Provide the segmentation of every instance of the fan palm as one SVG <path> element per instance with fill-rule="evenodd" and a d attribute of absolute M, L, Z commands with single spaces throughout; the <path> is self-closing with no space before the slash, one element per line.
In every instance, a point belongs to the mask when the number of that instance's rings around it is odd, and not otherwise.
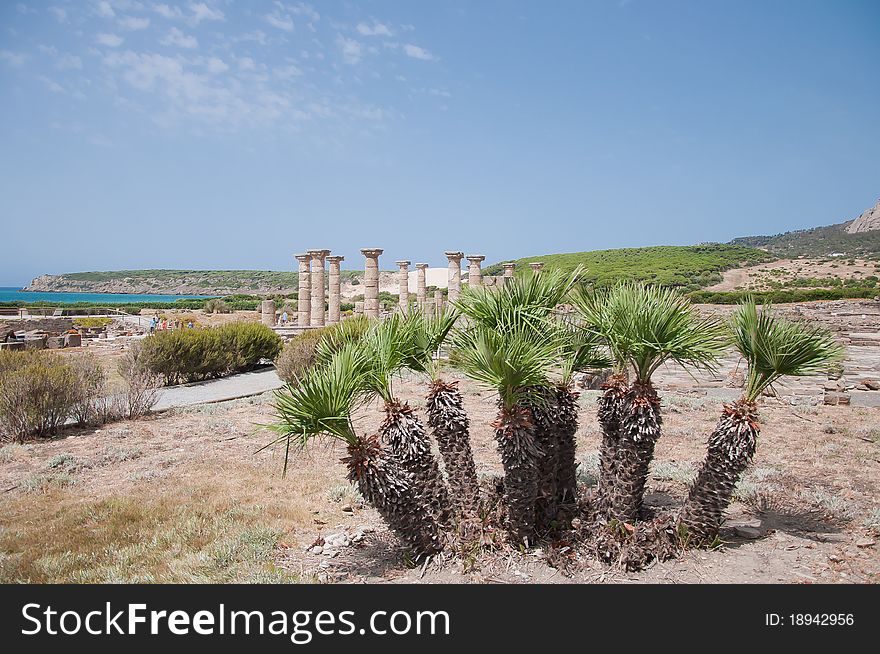
<path fill-rule="evenodd" d="M 572 389 L 572 376 L 576 372 L 606 368 L 612 364 L 600 346 L 599 339 L 593 332 L 575 324 L 556 322 L 546 335 L 557 343 L 560 377 L 546 401 L 534 409 L 538 423 L 544 422 L 550 435 L 542 441 L 552 444 L 552 459 L 547 462 L 554 493 L 542 496 L 549 499 L 542 508 L 546 519 L 544 526 L 551 526 L 558 521 L 564 522 L 573 516 L 577 498 L 576 434 L 578 426 L 578 393 Z M 541 414 L 547 414 L 543 421 Z"/>
<path fill-rule="evenodd" d="M 493 425 L 505 472 L 504 489 L 510 534 L 516 543 L 532 541 L 539 517 L 541 526 L 556 518 L 554 509 L 557 491 L 558 438 L 556 400 L 551 374 L 561 361 L 560 330 L 551 317 L 551 312 L 567 295 L 578 276 L 553 271 L 516 279 L 500 289 L 480 288 L 466 289 L 456 304 L 466 317 L 467 325 L 455 332 L 453 360 L 471 378 L 496 390 L 499 396 L 499 414 Z"/>
<path fill-rule="evenodd" d="M 543 392 L 549 388 L 548 371 L 555 360 L 556 352 L 552 343 L 537 339 L 531 328 L 509 326 L 503 332 L 481 326 L 474 326 L 454 335 L 454 361 L 469 377 L 497 391 L 499 412 L 496 419 L 492 424 L 504 468 L 504 498 L 508 514 L 508 525 L 512 539 L 518 544 L 528 543 L 533 539 L 540 482 L 541 458 L 544 454 L 538 443 L 538 437 L 532 408 L 543 399 Z"/>
<path fill-rule="evenodd" d="M 741 475 L 750 464 L 755 453 L 760 427 L 757 416 L 757 398 L 783 376 L 799 376 L 821 371 L 831 362 L 840 357 L 842 350 L 829 332 L 821 328 L 795 323 L 775 316 L 769 304 L 759 312 L 754 300 L 747 300 L 737 309 L 730 322 L 734 344 L 749 368 L 743 395 L 738 401 L 724 407 L 718 423 L 709 440 L 707 455 L 692 486 L 680 516 L 680 521 L 691 544 L 711 543 L 717 536 L 723 516 Z"/>
<path fill-rule="evenodd" d="M 280 436 L 266 447 L 280 443 L 285 443 L 285 472 L 291 444 L 303 448 L 315 437 L 327 436 L 346 444 L 347 456 L 342 460 L 348 468 L 348 478 L 371 505 L 375 507 L 391 528 L 418 556 L 434 554 L 441 549 L 439 527 L 419 484 L 394 453 L 384 447 L 376 435 L 358 435 L 352 423 L 352 412 L 371 396 L 363 381 L 368 370 L 368 362 L 362 351 L 349 344 L 335 354 L 323 365 L 301 380 L 297 386 L 288 386 L 276 393 L 277 422 L 272 427 Z"/>
<path fill-rule="evenodd" d="M 651 380 L 653 373 L 669 360 L 687 367 L 712 368 L 726 342 L 721 324 L 712 318 L 700 318 L 687 299 L 671 289 L 634 283 L 623 283 L 602 294 L 600 301 L 586 290 L 575 294 L 575 303 L 592 329 L 607 342 L 615 359 L 632 373 L 632 381 L 623 397 L 616 397 L 620 390 L 619 382 L 606 390 L 607 404 L 603 418 L 609 428 L 618 427 L 615 458 L 610 466 L 614 476 L 609 516 L 621 522 L 635 522 L 641 512 L 645 486 L 656 443 L 661 434 L 660 401 Z M 607 446 L 612 447 L 613 433 Z"/>
<path fill-rule="evenodd" d="M 430 383 L 426 404 L 428 422 L 445 464 L 451 499 L 460 515 L 476 515 L 480 505 L 480 493 L 475 464 L 470 443 L 469 419 L 463 407 L 463 401 L 457 382 L 445 382 L 440 375 L 441 369 L 440 360 L 436 355 L 459 316 L 456 310 L 452 309 L 435 316 L 426 316 L 420 312 L 412 312 L 406 317 L 412 339 L 411 353 L 406 364 L 409 369 L 429 377 Z"/>
<path fill-rule="evenodd" d="M 395 314 L 387 319 L 374 325 L 358 342 L 358 346 L 365 354 L 364 384 L 384 401 L 386 416 L 379 430 L 381 436 L 399 458 L 402 464 L 424 488 L 435 516 L 442 522 L 446 522 L 450 516 L 450 510 L 448 490 L 436 460 L 431 452 L 430 442 L 423 425 L 409 405 L 395 397 L 393 390 L 393 380 L 408 367 L 417 367 L 423 356 L 421 348 L 431 346 L 421 340 L 416 319 L 402 314 Z"/>

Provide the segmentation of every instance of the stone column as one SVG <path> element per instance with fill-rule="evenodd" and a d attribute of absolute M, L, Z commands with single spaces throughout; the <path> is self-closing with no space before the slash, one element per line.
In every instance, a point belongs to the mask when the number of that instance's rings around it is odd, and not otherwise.
<path fill-rule="evenodd" d="M 503 284 L 507 284 L 514 276 L 515 263 L 504 263 L 503 266 Z"/>
<path fill-rule="evenodd" d="M 471 288 L 482 286 L 482 279 L 481 262 L 485 260 L 485 256 L 479 255 L 467 255 L 467 259 L 469 263 L 468 272 L 468 283 Z"/>
<path fill-rule="evenodd" d="M 297 254 L 295 257 L 299 263 L 298 278 L 298 300 L 297 323 L 299 327 L 306 327 L 310 325 L 310 314 L 311 282 L 310 265 L 311 257 L 307 254 Z"/>
<path fill-rule="evenodd" d="M 529 263 L 530 268 L 536 273 L 541 271 L 542 270 L 544 266 L 544 262 L 533 262 Z"/>
<path fill-rule="evenodd" d="M 457 300 L 460 292 L 461 274 L 460 262 L 464 255 L 462 252 L 448 251 L 444 253 L 448 260 L 448 298 L 451 303 Z"/>
<path fill-rule="evenodd" d="M 263 300 L 261 306 L 261 323 L 267 326 L 272 327 L 276 324 L 275 319 L 275 302 L 272 300 Z"/>
<path fill-rule="evenodd" d="M 399 266 L 399 307 L 402 313 L 406 313 L 408 310 L 409 296 L 409 281 L 408 283 L 409 267 L 412 263 L 407 260 L 402 260 L 395 263 Z"/>
<path fill-rule="evenodd" d="M 340 322 L 341 289 L 340 276 L 340 264 L 344 259 L 342 255 L 332 256 L 326 258 L 329 263 L 329 297 L 328 324 L 335 324 Z"/>
<path fill-rule="evenodd" d="M 436 290 L 434 294 L 434 314 L 438 317 L 442 315 L 443 311 L 443 294 L 441 290 Z"/>
<path fill-rule="evenodd" d="M 311 258 L 311 326 L 325 326 L 325 289 L 324 285 L 325 279 L 325 260 L 330 251 L 328 250 L 313 249 L 307 251 Z"/>
<path fill-rule="evenodd" d="M 427 306 L 426 275 L 426 269 L 429 267 L 427 263 L 416 263 L 417 275 L 417 299 L 419 306 L 423 312 L 426 312 Z"/>
<path fill-rule="evenodd" d="M 367 248 L 360 250 L 366 259 L 365 263 L 364 284 L 364 313 L 369 318 L 379 318 L 379 303 L 378 299 L 379 285 L 378 279 L 379 275 L 378 257 L 383 253 L 383 249 L 373 248 Z"/>
<path fill-rule="evenodd" d="M 362 300 L 360 301 L 356 301 L 354 304 L 354 310 L 355 314 L 359 315 L 363 315 L 364 313 L 364 301 Z"/>

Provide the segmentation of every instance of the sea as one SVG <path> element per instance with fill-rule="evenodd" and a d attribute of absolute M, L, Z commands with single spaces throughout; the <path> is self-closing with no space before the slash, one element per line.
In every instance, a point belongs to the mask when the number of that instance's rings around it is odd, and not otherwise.
<path fill-rule="evenodd" d="M 139 294 L 84 293 L 66 292 L 26 292 L 17 287 L 0 287 L 0 303 L 17 301 L 34 302 L 76 303 L 83 302 L 99 305 L 115 304 L 157 302 L 172 302 L 178 299 L 197 299 L 208 298 L 217 296 L 189 295 Z"/>

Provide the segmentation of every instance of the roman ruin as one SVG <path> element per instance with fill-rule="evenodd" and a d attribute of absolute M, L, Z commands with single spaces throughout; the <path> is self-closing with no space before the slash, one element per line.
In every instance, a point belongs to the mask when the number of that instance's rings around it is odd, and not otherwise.
<path fill-rule="evenodd" d="M 340 322 L 341 316 L 340 308 L 341 304 L 341 291 L 340 264 L 345 258 L 340 255 L 326 257 L 329 264 L 329 289 L 328 324 L 336 324 Z"/>
<path fill-rule="evenodd" d="M 325 307 L 326 303 L 325 294 L 325 260 L 331 250 L 317 249 L 313 249 L 307 251 L 311 258 L 311 326 L 325 326 Z"/>
<path fill-rule="evenodd" d="M 377 248 L 365 248 L 360 251 L 365 257 L 365 268 L 363 284 L 364 286 L 364 314 L 369 318 L 379 318 L 379 302 L 378 298 L 379 288 L 379 266 L 378 259 L 384 250 Z"/>
<path fill-rule="evenodd" d="M 468 283 L 470 287 L 474 287 L 483 286 L 482 277 L 481 262 L 485 260 L 485 256 L 479 255 L 467 255 L 467 259 L 469 263 L 468 270 Z"/>
<path fill-rule="evenodd" d="M 462 252 L 452 251 L 447 251 L 444 253 L 448 260 L 448 297 L 451 302 L 457 300 L 460 292 L 461 276 L 461 260 L 464 256 Z"/>
<path fill-rule="evenodd" d="M 417 301 L 420 308 L 423 312 L 426 312 L 427 306 L 426 274 L 426 270 L 430 265 L 426 263 L 416 263 L 417 275 Z"/>
<path fill-rule="evenodd" d="M 306 327 L 310 325 L 310 299 L 311 295 L 310 280 L 310 266 L 311 258 L 309 254 L 304 253 L 295 255 L 299 265 L 298 270 L 298 288 L 297 323 L 299 327 Z"/>
<path fill-rule="evenodd" d="M 406 313 L 408 309 L 409 297 L 409 266 L 411 265 L 411 261 L 405 260 L 401 260 L 396 262 L 399 268 L 399 308 L 402 313 Z"/>

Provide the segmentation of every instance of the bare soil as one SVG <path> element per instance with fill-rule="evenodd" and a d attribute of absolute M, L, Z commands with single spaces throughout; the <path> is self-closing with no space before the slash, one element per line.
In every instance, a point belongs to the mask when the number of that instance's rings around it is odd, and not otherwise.
<path fill-rule="evenodd" d="M 785 259 L 757 265 L 725 271 L 722 275 L 722 281 L 703 290 L 710 291 L 730 291 L 743 290 L 762 291 L 771 289 L 770 282 L 791 282 L 797 279 L 817 279 L 838 278 L 844 281 L 852 279 L 862 281 L 867 277 L 878 275 L 877 262 L 859 259 L 848 260 L 843 258 L 827 259 L 808 259 Z M 823 288 L 823 284 L 798 284 L 796 288 Z"/>
<path fill-rule="evenodd" d="M 880 577 L 880 411 L 857 407 L 796 406 L 768 397 L 762 403 L 763 428 L 754 467 L 744 480 L 723 534 L 725 544 L 715 551 L 694 551 L 639 573 L 629 573 L 582 557 L 566 572 L 550 564 L 544 550 L 489 552 L 473 561 L 443 556 L 422 567 L 411 567 L 395 539 L 346 482 L 341 449 L 327 442 L 292 457 L 286 476 L 282 476 L 284 449 L 259 450 L 273 435 L 261 426 L 272 421 L 271 395 L 168 412 L 95 430 L 68 431 L 58 439 L 0 448 L 0 582 L 131 581 L 184 582 L 196 581 L 457 582 L 611 582 L 634 583 L 657 582 L 876 582 Z M 720 409 L 720 402 L 697 389 L 667 388 L 661 383 L 665 432 L 658 444 L 646 503 L 657 512 L 674 510 L 682 501 Z M 471 422 L 473 447 L 480 475 L 500 475 L 501 469 L 490 425 L 495 413 L 495 396 L 464 379 L 460 383 Z M 582 491 L 588 494 L 595 483 L 599 437 L 595 416 L 596 391 L 585 391 L 580 398 L 579 460 Z M 305 551 L 322 537 L 340 533 L 365 535 L 331 555 Z M 412 377 L 399 382 L 397 392 L 424 416 L 425 381 Z M 374 430 L 383 416 L 378 406 L 370 406 L 357 417 L 360 430 Z"/>

